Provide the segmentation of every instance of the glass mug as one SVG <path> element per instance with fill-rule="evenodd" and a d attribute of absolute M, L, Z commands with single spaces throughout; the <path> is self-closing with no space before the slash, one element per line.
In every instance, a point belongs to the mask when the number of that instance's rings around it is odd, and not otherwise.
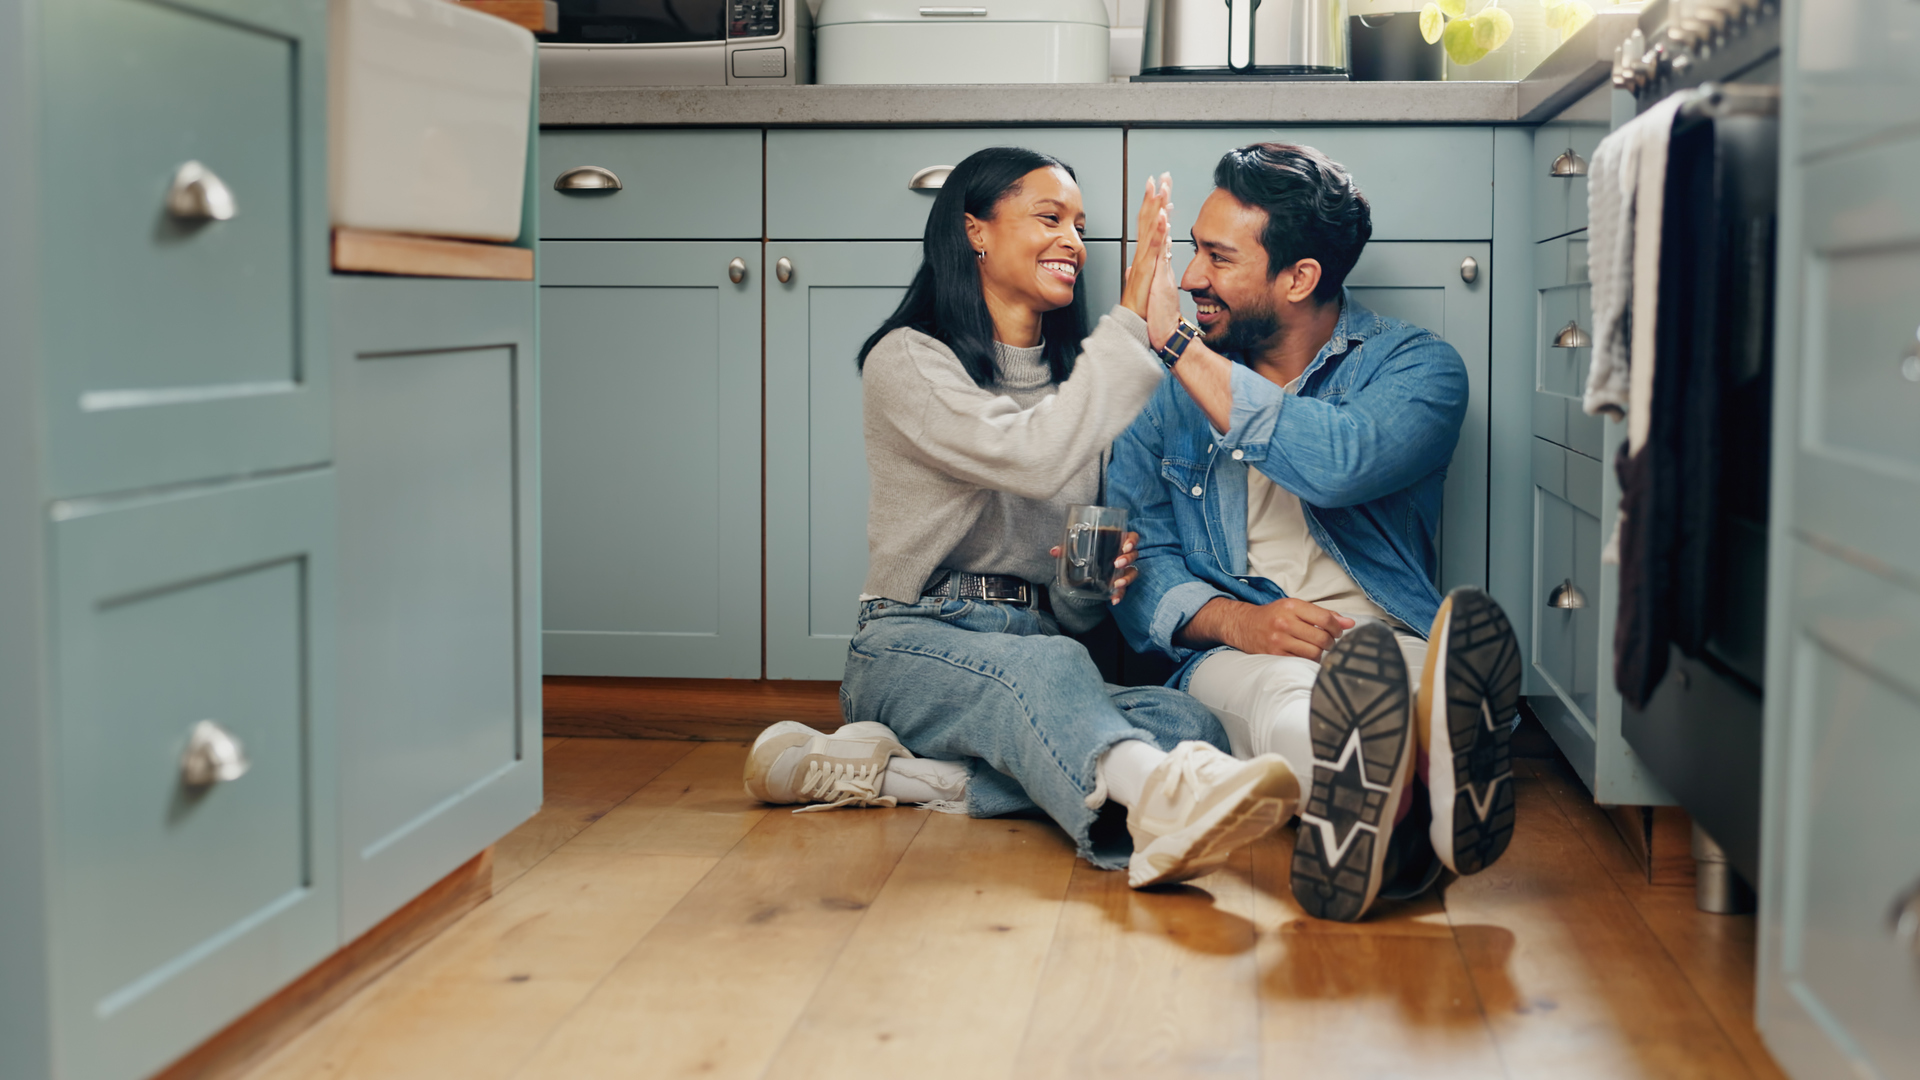
<path fill-rule="evenodd" d="M 1075 505 L 1068 510 L 1053 589 L 1057 593 L 1074 599 L 1089 600 L 1107 599 L 1111 594 L 1117 572 L 1113 562 L 1120 556 L 1128 514 L 1124 508 Z"/>

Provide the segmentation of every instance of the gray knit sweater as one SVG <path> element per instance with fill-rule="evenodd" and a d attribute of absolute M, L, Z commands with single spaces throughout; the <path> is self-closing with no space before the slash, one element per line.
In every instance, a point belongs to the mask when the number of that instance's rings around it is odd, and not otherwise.
<path fill-rule="evenodd" d="M 1054 575 L 1048 548 L 1060 541 L 1067 506 L 1098 500 L 1104 452 L 1149 400 L 1164 372 L 1148 348 L 1144 320 L 1117 305 L 1086 338 L 1070 379 L 1056 385 L 1040 349 L 997 345 L 996 384 L 986 389 L 975 384 L 951 349 L 926 334 L 902 327 L 885 336 L 869 354 L 863 369 L 864 436 L 871 481 L 869 524 L 870 565 L 864 593 L 906 602 L 916 599 L 936 568 L 1011 575 L 1045 585 Z M 1071 630 L 1098 622 L 1101 604 L 1070 606 L 1056 599 L 1056 616 Z"/>

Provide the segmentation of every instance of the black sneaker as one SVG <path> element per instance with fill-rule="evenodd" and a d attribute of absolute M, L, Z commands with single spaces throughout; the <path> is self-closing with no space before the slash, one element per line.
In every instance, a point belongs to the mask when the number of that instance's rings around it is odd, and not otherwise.
<path fill-rule="evenodd" d="M 1475 874 L 1495 862 L 1509 845 L 1516 820 L 1510 753 L 1511 722 L 1517 711 L 1521 674 L 1518 643 L 1504 612 L 1492 598 L 1477 588 L 1461 587 L 1451 592 L 1441 606 L 1433 625 L 1416 710 L 1419 733 L 1428 751 L 1432 815 L 1431 838 L 1434 850 L 1447 867 L 1462 875 Z"/>
<path fill-rule="evenodd" d="M 1393 633 L 1380 623 L 1366 623 L 1345 633 L 1324 658 L 1312 694 L 1310 731 L 1314 754 L 1310 793 L 1302 805 L 1291 873 L 1292 890 L 1301 907 L 1313 917 L 1348 922 L 1359 920 L 1379 895 L 1392 817 L 1411 772 L 1413 729 L 1407 667 Z"/>

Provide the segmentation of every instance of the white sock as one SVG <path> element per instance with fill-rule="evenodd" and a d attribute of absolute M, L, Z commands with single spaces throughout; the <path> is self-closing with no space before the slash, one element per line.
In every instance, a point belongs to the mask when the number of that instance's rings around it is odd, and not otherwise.
<path fill-rule="evenodd" d="M 893 757 L 882 779 L 881 794 L 894 797 L 902 804 L 923 805 L 945 812 L 964 813 L 969 770 L 964 762 L 917 758 Z"/>
<path fill-rule="evenodd" d="M 1116 744 L 1098 759 L 1096 790 L 1104 788 L 1108 797 L 1124 806 L 1131 808 L 1140 803 L 1149 775 L 1168 757 L 1165 752 L 1142 740 L 1128 739 Z"/>

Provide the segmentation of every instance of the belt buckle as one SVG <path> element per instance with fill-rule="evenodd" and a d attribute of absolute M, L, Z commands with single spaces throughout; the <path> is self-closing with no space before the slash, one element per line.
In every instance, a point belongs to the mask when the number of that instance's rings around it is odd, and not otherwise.
<path fill-rule="evenodd" d="M 1030 604 L 1030 585 L 1022 580 L 1015 589 L 1000 595 L 995 594 L 1003 592 L 1002 585 L 1004 578 L 996 579 L 990 586 L 984 579 L 982 591 L 985 599 L 998 602 L 1009 602 L 1024 605 Z"/>

